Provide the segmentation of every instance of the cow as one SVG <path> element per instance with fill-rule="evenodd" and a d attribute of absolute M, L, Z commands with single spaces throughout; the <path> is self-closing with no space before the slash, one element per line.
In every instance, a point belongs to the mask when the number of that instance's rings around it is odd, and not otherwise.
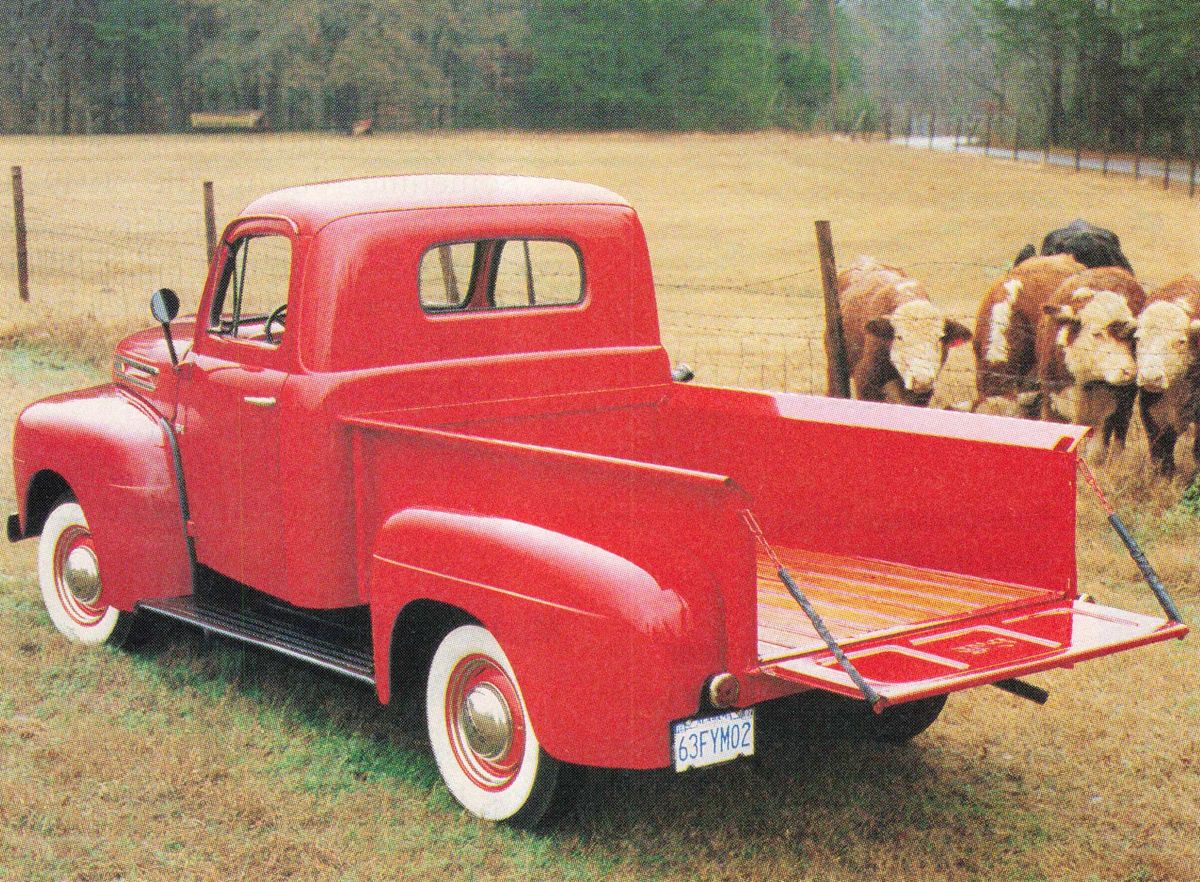
<path fill-rule="evenodd" d="M 1145 306 L 1146 292 L 1130 273 L 1114 266 L 1078 272 L 1062 283 L 1043 309 L 1045 314 L 1039 326 L 1036 342 L 1041 419 L 1065 420 L 1089 426 L 1101 433 L 1101 442 L 1106 449 L 1114 440 L 1118 449 L 1123 448 L 1137 392 L 1134 348 L 1135 317 Z"/>
<path fill-rule="evenodd" d="M 1067 226 L 1050 232 L 1043 238 L 1040 255 L 1070 254 L 1087 268 L 1119 267 L 1133 275 L 1132 267 L 1121 249 L 1119 238 L 1110 230 L 1095 226 L 1085 220 L 1077 219 Z M 1014 267 L 1037 253 L 1032 244 L 1027 244 L 1014 260 Z"/>
<path fill-rule="evenodd" d="M 1043 315 L 1042 309 L 1065 280 L 1086 268 L 1068 254 L 1045 257 L 1034 257 L 1021 263 L 995 281 L 981 301 L 977 314 L 973 344 L 975 358 L 977 396 L 971 410 L 982 410 L 1034 418 L 1038 416 L 1036 332 Z"/>
<path fill-rule="evenodd" d="M 972 334 L 964 325 L 946 317 L 944 311 L 930 300 L 925 286 L 900 269 L 883 265 L 873 258 L 862 256 L 838 274 L 838 288 L 842 311 L 846 350 L 856 397 L 864 400 L 897 402 L 917 406 L 926 406 L 932 398 L 935 382 L 950 348 L 969 340 Z"/>
<path fill-rule="evenodd" d="M 1138 316 L 1135 334 L 1139 409 L 1149 442 L 1152 461 L 1163 476 L 1171 476 L 1175 470 L 1174 452 L 1177 439 L 1188 427 L 1197 423 L 1200 406 L 1200 281 L 1189 274 L 1170 282 L 1155 290 Z M 1200 466 L 1200 430 L 1193 442 L 1193 459 Z"/>

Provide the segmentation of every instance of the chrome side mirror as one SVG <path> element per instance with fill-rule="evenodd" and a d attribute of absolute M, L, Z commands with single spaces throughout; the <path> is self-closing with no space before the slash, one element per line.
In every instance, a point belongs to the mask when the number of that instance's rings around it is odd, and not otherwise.
<path fill-rule="evenodd" d="M 169 353 L 173 367 L 178 367 L 178 360 L 169 324 L 178 314 L 180 305 L 179 297 L 174 291 L 168 288 L 161 288 L 153 293 L 150 305 L 152 316 L 161 324 L 168 347 Z"/>
<path fill-rule="evenodd" d="M 152 294 L 150 306 L 153 317 L 161 324 L 166 324 L 173 320 L 178 314 L 180 303 L 178 295 L 172 290 L 168 288 L 161 288 Z"/>

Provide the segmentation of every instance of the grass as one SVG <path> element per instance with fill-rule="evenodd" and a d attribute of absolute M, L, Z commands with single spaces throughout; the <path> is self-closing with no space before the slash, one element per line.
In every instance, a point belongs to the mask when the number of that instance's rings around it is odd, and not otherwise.
<path fill-rule="evenodd" d="M 1200 877 L 1200 662 L 1194 640 L 1153 647 L 1036 677 L 1054 696 L 1043 709 L 988 688 L 955 695 L 937 726 L 906 747 L 803 743 L 766 751 L 756 760 L 677 777 L 669 773 L 590 772 L 583 779 L 578 809 L 544 836 L 516 834 L 466 818 L 440 783 L 421 735 L 399 711 L 380 709 L 369 691 L 275 658 L 166 626 L 135 652 L 87 651 L 65 644 L 49 625 L 36 592 L 32 543 L 0 548 L 0 881 L 53 880 L 695 879 L 700 880 L 1194 880 Z M 287 183 L 364 173 L 446 170 L 520 171 L 590 180 L 611 186 L 638 206 L 650 237 L 661 293 L 664 331 L 674 356 L 690 360 L 703 381 L 814 389 L 822 374 L 811 220 L 830 217 L 842 259 L 863 251 L 909 267 L 961 316 L 1024 242 L 1079 215 L 1118 230 L 1134 266 L 1152 283 L 1195 268 L 1196 204 L 1143 183 L 886 146 L 809 141 L 788 136 L 478 135 L 393 136 L 353 141 L 330 137 L 2 139 L 11 160 L 25 166 L 33 259 L 33 305 L 0 291 L 0 430 L 7 432 L 21 403 L 102 380 L 112 337 L 146 320 L 150 289 L 168 283 L 193 302 L 204 264 L 199 181 L 216 180 L 219 212 L 226 217 L 258 193 Z M 1196 517 L 1181 498 L 1185 481 L 1158 482 L 1136 448 L 1100 473 L 1190 619 L 1200 613 Z M 1153 613 L 1156 607 L 1096 505 L 1080 496 L 1080 586 L 1112 604 Z M 958 351 L 941 398 L 953 402 L 970 390 L 969 369 Z"/>

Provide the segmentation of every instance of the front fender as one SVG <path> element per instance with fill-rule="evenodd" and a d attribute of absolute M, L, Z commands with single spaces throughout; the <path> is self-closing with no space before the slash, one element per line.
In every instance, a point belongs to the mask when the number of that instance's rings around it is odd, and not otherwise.
<path fill-rule="evenodd" d="M 22 535 L 39 534 L 45 511 L 35 511 L 37 486 L 62 486 L 58 480 L 46 481 L 47 476 L 59 476 L 84 509 L 95 542 L 103 587 L 102 602 L 129 611 L 141 599 L 182 595 L 192 591 L 191 565 L 172 453 L 167 432 L 157 411 L 134 396 L 109 384 L 40 400 L 26 408 L 18 418 L 14 433 L 14 471 Z"/>
<path fill-rule="evenodd" d="M 692 591 L 687 599 L 660 584 L 639 566 L 602 548 L 550 530 L 507 519 L 413 508 L 392 516 L 380 530 L 371 563 L 370 584 L 376 667 L 381 699 L 387 701 L 393 622 L 408 603 L 425 598 L 464 610 L 492 632 L 511 661 L 540 741 L 552 756 L 578 764 L 631 768 L 661 767 L 669 763 L 669 722 L 695 713 L 705 678 L 721 669 L 723 640 L 717 591 Z"/>

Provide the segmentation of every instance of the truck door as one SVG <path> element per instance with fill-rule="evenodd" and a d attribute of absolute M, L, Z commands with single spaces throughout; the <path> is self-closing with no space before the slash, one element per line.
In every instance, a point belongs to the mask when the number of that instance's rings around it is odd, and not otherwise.
<path fill-rule="evenodd" d="M 286 307 L 291 278 L 293 245 L 289 226 L 277 220 L 252 220 L 227 233 L 216 280 L 197 320 L 196 340 L 179 396 L 184 430 L 180 439 L 198 561 L 212 569 L 262 591 L 278 595 L 286 591 L 286 561 L 280 463 L 281 392 L 288 377 L 294 335 L 286 331 Z"/>

